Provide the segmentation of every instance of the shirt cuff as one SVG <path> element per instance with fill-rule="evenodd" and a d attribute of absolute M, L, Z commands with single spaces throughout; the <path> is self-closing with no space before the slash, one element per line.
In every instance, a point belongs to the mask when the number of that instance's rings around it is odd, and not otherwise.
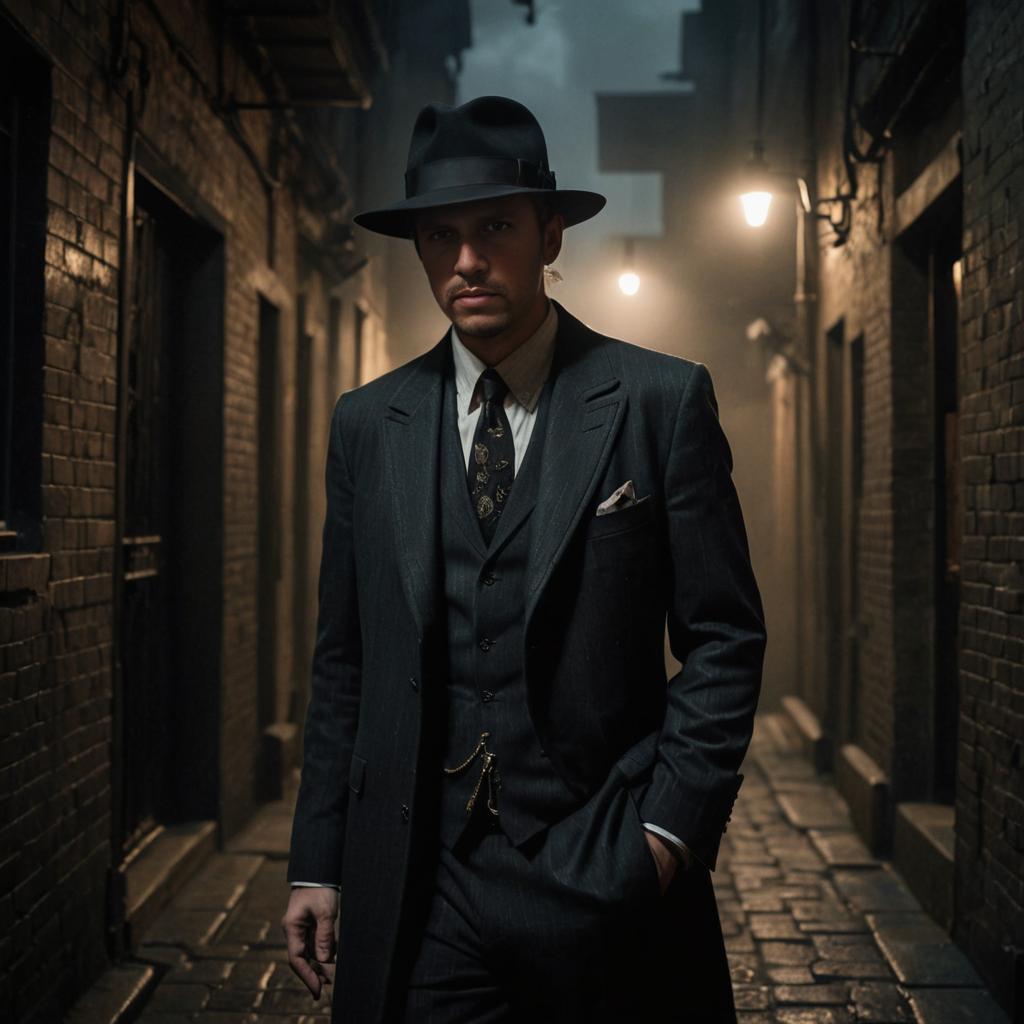
<path fill-rule="evenodd" d="M 688 869 L 697 858 L 686 844 L 675 835 L 661 827 L 651 823 L 643 822 L 644 829 L 667 841 L 673 854 L 683 867 Z"/>
<path fill-rule="evenodd" d="M 340 891 L 341 886 L 333 883 L 310 882 L 304 881 L 293 881 L 289 884 L 293 887 L 319 887 L 332 888 Z"/>

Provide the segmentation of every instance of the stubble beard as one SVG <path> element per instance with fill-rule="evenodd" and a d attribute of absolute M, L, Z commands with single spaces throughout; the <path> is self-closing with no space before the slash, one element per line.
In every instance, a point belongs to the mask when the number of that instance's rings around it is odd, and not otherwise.
<path fill-rule="evenodd" d="M 505 310 L 486 314 L 459 310 L 454 298 L 467 287 L 462 286 L 452 289 L 447 299 L 447 314 L 460 335 L 467 337 L 486 338 L 497 336 L 507 329 L 513 322 L 511 311 L 506 304 Z M 491 290 L 507 303 L 508 299 L 504 291 L 482 283 L 475 286 Z"/>
<path fill-rule="evenodd" d="M 476 318 L 472 313 L 462 316 L 455 314 L 452 319 L 459 334 L 466 337 L 489 338 L 499 335 L 508 329 L 512 322 L 511 316 L 507 313 L 487 319 L 490 321 L 475 325 L 471 322 Z"/>
<path fill-rule="evenodd" d="M 451 290 L 447 298 L 447 304 L 449 312 L 449 318 L 460 334 L 465 337 L 488 338 L 498 336 L 513 326 L 515 321 L 511 309 L 507 307 L 504 312 L 487 315 L 485 323 L 474 326 L 471 321 L 480 314 L 466 313 L 460 315 L 454 303 L 454 297 L 466 287 L 462 286 Z M 544 260 L 543 239 L 537 252 L 540 268 L 539 276 L 540 288 L 544 291 L 544 280 L 543 276 Z M 504 290 L 492 289 L 508 303 L 508 297 Z M 485 289 L 492 288 L 482 281 L 478 286 Z"/>

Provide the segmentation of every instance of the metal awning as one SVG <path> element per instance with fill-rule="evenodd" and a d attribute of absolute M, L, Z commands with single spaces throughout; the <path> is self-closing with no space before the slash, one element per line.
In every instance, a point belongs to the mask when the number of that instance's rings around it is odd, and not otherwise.
<path fill-rule="evenodd" d="M 387 67 L 387 54 L 372 0 L 224 0 L 224 12 L 230 20 L 243 20 L 251 38 L 265 53 L 288 95 L 280 100 L 254 103 L 238 102 L 237 107 L 247 109 L 287 106 L 348 106 L 369 107 L 372 99 L 370 83 L 375 71 Z"/>

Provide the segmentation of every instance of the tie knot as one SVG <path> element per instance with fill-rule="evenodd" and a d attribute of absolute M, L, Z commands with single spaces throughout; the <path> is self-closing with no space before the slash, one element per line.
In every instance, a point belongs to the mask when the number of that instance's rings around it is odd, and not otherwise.
<path fill-rule="evenodd" d="M 508 391 L 508 387 L 498 372 L 493 368 L 488 368 L 481 374 L 480 381 L 483 401 L 490 403 L 503 401 Z"/>

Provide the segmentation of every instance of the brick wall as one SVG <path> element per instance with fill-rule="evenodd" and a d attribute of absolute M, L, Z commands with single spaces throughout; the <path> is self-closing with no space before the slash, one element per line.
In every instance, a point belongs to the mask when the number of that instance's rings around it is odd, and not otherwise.
<path fill-rule="evenodd" d="M 1024 73 L 1020 55 L 1024 42 L 1024 8 L 1014 3 L 981 0 L 968 6 L 964 77 L 964 271 L 962 405 L 962 451 L 965 469 L 965 509 L 961 622 L 962 637 L 960 742 L 956 805 L 956 935 L 1006 1006 L 1015 995 L 1017 1010 L 1024 1004 L 1024 616 L 1024 472 L 1024 329 L 1021 281 L 1024 270 L 1024 118 L 1021 113 Z"/>
<path fill-rule="evenodd" d="M 913 226 L 897 222 L 897 200 L 927 164 L 928 140 L 944 142 L 956 127 L 959 109 L 956 89 L 910 108 L 893 127 L 880 165 L 857 164 L 857 189 L 848 239 L 836 248 L 830 230 L 822 229 L 819 267 L 818 352 L 824 355 L 824 335 L 841 323 L 846 342 L 863 337 L 863 479 L 855 546 L 859 608 L 855 617 L 839 624 L 841 634 L 855 630 L 859 643 L 859 676 L 850 728 L 833 735 L 835 743 L 856 742 L 888 773 L 893 801 L 932 799 L 933 726 L 929 716 L 939 678 L 934 594 L 937 519 L 934 357 L 928 320 L 930 298 L 926 249 L 946 230 L 937 203 Z M 843 116 L 846 97 L 847 22 L 836 13 L 822 17 L 819 37 L 817 111 L 817 194 L 830 197 L 850 188 L 842 156 Z M 819 712 L 835 700 L 840 666 L 826 664 L 820 653 L 816 667 Z M 813 556 L 819 562 L 819 604 L 841 580 L 842 567 L 829 573 L 830 551 L 819 535 Z M 817 365 L 818 411 L 823 426 L 828 402 L 824 360 Z M 824 433 L 817 454 L 821 493 L 829 467 Z M 871 64 L 861 70 L 859 83 L 871 78 Z M 881 1 L 871 9 L 895 11 Z M 826 723 L 834 729 L 841 714 Z"/>
<path fill-rule="evenodd" d="M 895 641 L 896 591 L 893 556 L 896 521 L 894 506 L 894 365 L 891 338 L 891 255 L 878 223 L 878 201 L 891 208 L 891 177 L 864 173 L 860 180 L 848 241 L 837 248 L 833 231 L 820 221 L 818 228 L 817 402 L 819 421 L 824 422 L 827 404 L 824 359 L 827 332 L 841 326 L 845 345 L 863 336 L 863 480 L 856 541 L 859 600 L 859 682 L 850 733 L 832 738 L 838 743 L 855 741 L 883 767 L 889 768 L 896 726 L 893 712 L 897 673 Z M 848 189 L 842 157 L 842 110 L 845 93 L 846 21 L 838 16 L 821 18 L 818 37 L 817 148 L 817 195 L 833 196 Z M 819 646 L 812 685 L 816 713 L 825 720 L 838 683 L 838 666 L 829 666 Z M 839 580 L 826 578 L 825 549 L 821 534 L 809 539 L 811 563 L 817 568 L 819 595 L 832 585 L 838 592 Z M 820 493 L 829 461 L 822 432 L 816 457 Z M 819 607 L 810 609 L 817 614 L 819 635 L 827 628 Z"/>
<path fill-rule="evenodd" d="M 107 872 L 121 857 L 112 844 L 113 655 L 118 292 L 126 91 L 142 96 L 141 60 L 148 75 L 139 134 L 193 200 L 214 217 L 224 240 L 223 508 L 195 511 L 223 518 L 223 561 L 208 570 L 221 576 L 224 597 L 219 677 L 206 681 L 220 691 L 216 767 L 222 837 L 236 832 L 256 807 L 260 730 L 257 703 L 257 462 L 258 298 L 261 293 L 281 309 L 280 469 L 281 577 L 278 593 L 278 710 L 287 713 L 296 683 L 291 611 L 296 559 L 306 558 L 313 611 L 322 505 L 323 442 L 315 444 L 310 455 L 308 550 L 295 550 L 294 511 L 294 410 L 307 396 L 296 394 L 295 313 L 299 289 L 308 289 L 307 329 L 314 339 L 312 435 L 326 439 L 327 405 L 320 368 L 325 363 L 327 289 L 318 278 L 300 283 L 296 264 L 301 202 L 292 181 L 298 166 L 290 137 L 267 112 L 240 113 L 235 131 L 211 101 L 218 77 L 212 5 L 194 0 L 133 4 L 129 73 L 114 83 L 107 77 L 120 5 L 112 0 L 9 0 L 0 11 L 52 64 L 52 106 L 46 198 L 42 552 L 0 556 L 0 957 L 0 1005 L 18 1021 L 55 1021 L 106 964 Z M 230 42 L 224 53 L 224 81 L 235 94 L 252 100 L 263 95 L 261 86 Z M 274 133 L 278 131 L 277 171 L 285 183 L 268 203 L 267 189 L 238 140 L 238 130 L 249 140 L 256 160 L 269 167 Z M 268 258 L 270 217 L 274 219 L 272 263 Z M 348 284 L 344 300 L 353 302 L 358 285 Z"/>
<path fill-rule="evenodd" d="M 1018 56 L 1024 39 L 1024 9 L 1009 3 L 988 0 L 969 5 L 962 81 L 964 274 L 961 313 L 960 420 L 964 503 L 960 621 L 960 706 L 956 792 L 956 904 L 954 934 L 1004 1007 L 1019 1007 L 1024 999 L 1024 580 L 1020 564 L 1024 551 L 1024 342 L 1021 221 L 1024 210 L 1024 69 Z M 959 123 L 959 98 L 945 111 L 935 103 L 897 125 L 880 175 L 862 166 L 849 241 L 837 249 L 823 242 L 820 252 L 818 335 L 842 321 L 846 338 L 864 336 L 864 493 L 858 533 L 861 659 L 857 712 L 852 734 L 834 739 L 855 741 L 889 773 L 893 800 L 932 798 L 933 725 L 929 714 L 942 667 L 936 664 L 935 569 L 935 451 L 932 354 L 929 345 L 927 272 L 913 231 L 900 233 L 895 222 L 896 198 L 922 168 L 930 138 L 940 141 Z M 834 194 L 845 182 L 841 161 L 843 30 L 840 20 L 825 17 L 819 32 L 818 194 Z M 826 708 L 836 675 L 821 664 L 816 699 Z M 819 410 L 824 409 L 823 381 L 819 378 Z M 834 582 L 820 577 L 821 592 Z"/>
<path fill-rule="evenodd" d="M 104 48 L 86 11 L 107 6 L 53 2 L 10 4 L 15 19 L 54 61 L 46 211 L 42 487 L 42 553 L 0 556 L 0 743 L 0 879 L 0 1005 L 12 1008 L 15 1020 L 55 1020 L 84 982 L 101 968 L 105 953 L 105 885 L 110 856 L 111 575 L 113 542 L 116 313 L 121 132 L 100 77 Z"/>

